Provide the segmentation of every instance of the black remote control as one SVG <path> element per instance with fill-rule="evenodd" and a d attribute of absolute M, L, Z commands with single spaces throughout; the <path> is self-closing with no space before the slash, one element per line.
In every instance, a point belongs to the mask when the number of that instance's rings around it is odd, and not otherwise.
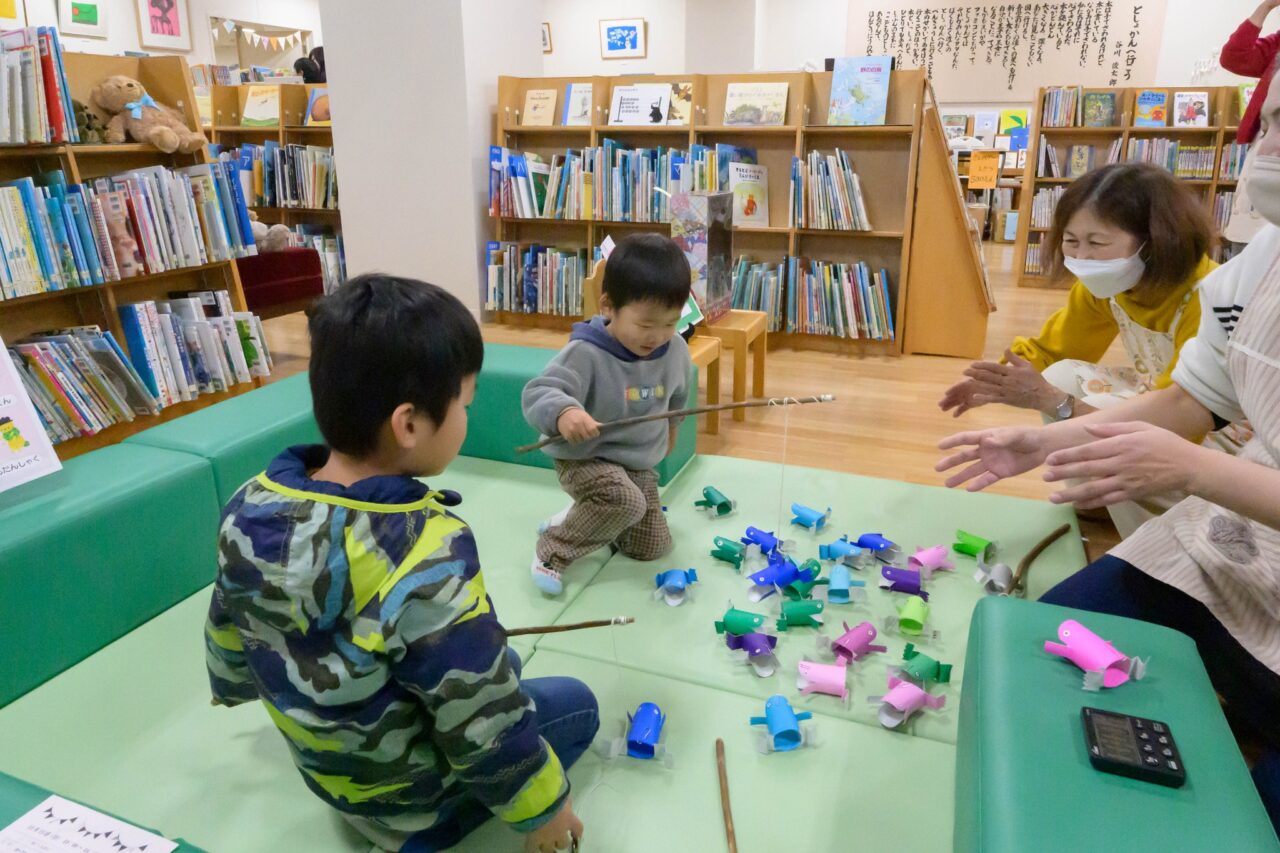
<path fill-rule="evenodd" d="M 1170 787 L 1181 787 L 1186 779 L 1182 758 L 1169 729 L 1163 722 L 1085 707 L 1081 712 L 1090 762 L 1098 770 Z"/>

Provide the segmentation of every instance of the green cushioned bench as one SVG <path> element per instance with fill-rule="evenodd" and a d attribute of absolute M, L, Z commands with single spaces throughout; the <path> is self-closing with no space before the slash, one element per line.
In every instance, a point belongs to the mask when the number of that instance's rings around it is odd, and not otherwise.
<path fill-rule="evenodd" d="M 980 603 L 972 621 L 957 753 L 955 850 L 959 852 L 1031 850 L 1046 853 L 1122 848 L 1133 853 L 1181 850 L 1274 851 L 1280 847 L 1191 638 L 1148 623 L 1012 599 L 990 599 Z M 1084 706 L 1166 721 L 1185 760 L 1187 783 L 1177 790 L 1098 772 L 1089 763 L 1079 714 Z M 1044 640 L 1056 640 L 1058 624 L 1071 617 L 1128 654 L 1150 658 L 1145 679 L 1094 693 L 1082 690 L 1080 669 L 1044 651 Z"/>
<path fill-rule="evenodd" d="M 289 446 L 323 442 L 312 412 L 312 403 L 307 374 L 303 373 L 270 384 L 144 431 L 125 440 L 125 444 L 136 444 L 182 452 L 207 459 L 212 466 L 220 505 L 225 504 L 244 483 L 264 470 L 273 457 Z"/>
<path fill-rule="evenodd" d="M 460 455 L 552 469 L 552 459 L 540 451 L 517 455 L 514 448 L 538 441 L 539 434 L 525 422 L 521 405 L 521 394 L 526 384 L 542 372 L 559 351 L 555 350 L 486 343 L 484 367 L 478 380 L 475 400 L 470 409 L 468 434 Z M 694 455 L 696 444 L 696 418 L 689 418 L 681 425 L 674 450 L 657 468 L 660 485 L 667 485 Z M 697 388 L 697 370 L 695 366 L 690 387 Z"/>
<path fill-rule="evenodd" d="M 0 697 L 0 707 L 100 649 L 214 579 L 218 505 L 210 465 L 200 458 L 167 450 L 124 444 L 104 448 L 68 461 L 60 472 L 0 496 Z"/>

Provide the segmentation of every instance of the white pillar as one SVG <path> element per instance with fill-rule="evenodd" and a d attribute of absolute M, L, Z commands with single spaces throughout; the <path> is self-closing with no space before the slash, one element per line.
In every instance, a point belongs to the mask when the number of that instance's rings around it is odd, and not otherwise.
<path fill-rule="evenodd" d="M 497 73 L 538 75 L 541 64 L 539 33 L 541 3 L 513 4 L 501 14 L 493 0 L 460 0 L 380 0 L 376 5 L 345 0 L 319 0 L 339 171 L 345 249 L 349 274 L 378 271 L 424 279 L 450 291 L 474 312 L 479 313 L 481 256 L 488 231 L 480 206 L 487 192 L 487 150 Z"/>

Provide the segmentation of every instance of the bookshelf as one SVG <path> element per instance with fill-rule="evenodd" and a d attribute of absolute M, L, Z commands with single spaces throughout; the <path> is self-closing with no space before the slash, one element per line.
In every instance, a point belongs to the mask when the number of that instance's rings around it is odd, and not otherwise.
<path fill-rule="evenodd" d="M 211 142 L 227 149 L 246 143 L 261 144 L 268 140 L 284 145 L 309 145 L 333 148 L 332 126 L 304 126 L 311 89 L 327 89 L 325 84 L 276 84 L 280 90 L 278 125 L 271 127 L 245 127 L 240 124 L 249 84 L 239 85 L 214 85 L 209 87 L 213 120 L 214 124 L 206 130 Z M 340 209 L 287 207 L 252 207 L 260 220 L 269 224 L 329 226 L 336 231 L 341 229 Z M 256 86 L 271 85 L 257 82 Z"/>
<path fill-rule="evenodd" d="M 10 345 L 29 335 L 51 329 L 92 324 L 109 329 L 124 347 L 125 338 L 117 310 L 119 304 L 165 298 L 171 290 L 227 290 L 237 311 L 247 309 L 235 261 L 224 261 L 125 279 L 89 287 L 78 287 L 0 301 L 0 336 Z M 206 152 L 166 154 L 149 145 L 127 143 L 112 145 L 19 145 L 0 148 L 0 182 L 58 169 L 65 171 L 68 182 L 77 183 L 135 168 L 156 165 L 178 167 L 207 162 Z M 72 97 L 88 104 L 91 87 L 105 77 L 121 73 L 138 79 L 152 96 L 181 110 L 191 128 L 199 126 L 185 60 L 179 57 L 120 57 L 66 53 L 63 60 Z M 91 436 L 83 436 L 54 445 L 58 458 L 65 460 L 120 441 L 133 434 L 253 389 L 261 380 L 165 407 L 158 416 L 139 416 L 132 422 L 115 424 Z"/>
<path fill-rule="evenodd" d="M 1197 193 L 1212 216 L 1220 192 L 1233 192 L 1237 182 L 1221 178 L 1224 152 L 1229 153 L 1236 134 L 1239 112 L 1237 87 L 1222 87 L 1191 86 L 1170 88 L 1146 87 L 1084 89 L 1085 96 L 1092 92 L 1116 93 L 1117 124 L 1105 127 L 1043 127 L 1045 95 L 1057 87 L 1042 88 L 1038 91 L 1036 116 L 1029 142 L 1027 168 L 1023 178 L 1016 255 L 1019 287 L 1064 288 L 1036 271 L 1029 271 L 1028 255 L 1034 255 L 1048 228 L 1031 223 L 1036 193 L 1042 189 L 1068 186 L 1074 178 L 1039 176 L 1043 163 L 1040 152 L 1041 140 L 1054 146 L 1065 176 L 1071 145 L 1094 145 L 1097 166 L 1105 164 L 1108 149 L 1119 140 L 1121 162 L 1129 161 L 1129 142 L 1162 139 L 1175 140 L 1183 146 L 1204 148 L 1211 152 L 1212 167 L 1209 178 L 1179 178 Z M 1171 114 L 1168 127 L 1138 127 L 1133 124 L 1137 92 L 1148 90 L 1167 93 L 1168 113 L 1172 113 L 1176 94 L 1180 92 L 1207 92 L 1209 96 L 1209 127 L 1173 128 Z"/>
<path fill-rule="evenodd" d="M 770 226 L 733 228 L 731 254 L 774 264 L 789 256 L 840 262 L 864 261 L 874 270 L 887 269 L 897 335 L 891 342 L 807 334 L 769 333 L 769 345 L 852 355 L 891 356 L 914 352 L 977 358 L 984 347 L 988 313 L 994 310 L 976 236 L 971 232 L 930 85 L 923 69 L 907 69 L 892 73 L 885 126 L 837 127 L 826 125 L 832 74 L 810 72 L 525 78 L 499 77 L 494 143 L 515 151 L 538 153 L 545 161 L 569 148 L 597 147 L 606 137 L 632 146 L 680 148 L 721 143 L 756 148 L 760 165 L 768 166 Z M 822 230 L 787 226 L 792 158 L 837 148 L 847 152 L 861 183 L 872 231 Z M 635 231 L 669 232 L 669 224 L 503 217 L 492 219 L 494 240 L 593 250 L 610 234 L 615 240 Z M 693 83 L 693 114 L 689 126 L 612 127 L 607 124 L 613 88 L 631 83 Z M 784 125 L 765 127 L 724 126 L 725 94 L 730 83 L 788 82 L 787 110 Z M 553 127 L 522 127 L 519 121 L 527 90 L 556 89 L 559 93 Z M 560 126 L 566 85 L 592 83 L 592 125 Z M 502 324 L 562 329 L 581 318 L 494 311 L 491 319 Z"/>

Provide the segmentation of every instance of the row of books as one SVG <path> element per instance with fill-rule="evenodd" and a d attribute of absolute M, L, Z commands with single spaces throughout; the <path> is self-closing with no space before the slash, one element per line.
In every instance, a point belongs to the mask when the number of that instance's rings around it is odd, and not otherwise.
<path fill-rule="evenodd" d="M 864 231 L 872 230 L 858 176 L 847 154 L 837 147 L 831 155 L 812 150 L 805 158 L 793 157 L 790 193 L 789 227 L 835 230 Z"/>
<path fill-rule="evenodd" d="M 347 278 L 344 244 L 341 231 L 330 229 L 324 226 L 300 224 L 293 227 L 289 245 L 315 250 L 319 256 L 324 280 L 324 291 L 326 295 L 335 291 Z"/>
<path fill-rule="evenodd" d="M 1065 169 L 1057 147 L 1042 135 L 1039 141 L 1039 153 L 1037 163 L 1037 176 L 1056 178 L 1079 178 L 1097 166 L 1097 152 L 1094 145 L 1073 145 L 1068 148 Z M 1109 146 L 1103 165 L 1108 165 L 1119 161 L 1121 149 L 1121 138 L 1116 138 Z"/>
<path fill-rule="evenodd" d="M 892 302 L 889 292 L 889 273 L 883 268 L 874 273 L 865 262 L 835 262 L 790 256 L 777 263 L 759 262 L 741 255 L 733 266 L 731 304 L 736 308 L 763 311 L 768 315 L 770 331 L 883 341 L 892 341 L 895 336 Z"/>
<path fill-rule="evenodd" d="M 1239 180 L 1243 174 L 1244 162 L 1248 154 L 1249 148 L 1248 142 L 1243 144 L 1232 141 L 1229 145 L 1224 145 L 1222 152 L 1219 170 L 1219 180 Z"/>
<path fill-rule="evenodd" d="M 1042 104 L 1042 127 L 1072 127 L 1080 125 L 1084 118 L 1084 95 L 1082 87 L 1050 87 L 1045 92 Z M 1112 95 L 1112 120 L 1114 120 L 1114 95 Z M 1096 102 L 1092 105 L 1096 113 Z"/>
<path fill-rule="evenodd" d="M 0 32 L 0 144 L 49 143 L 80 142 L 74 108 L 65 72 L 62 49 L 56 27 L 28 27 Z"/>
<path fill-rule="evenodd" d="M 1054 212 L 1057 204 L 1067 188 L 1063 186 L 1055 186 L 1038 188 L 1033 198 L 1031 221 L 1031 228 L 1051 228 Z"/>
<path fill-rule="evenodd" d="M 1214 200 L 1213 215 L 1214 221 L 1220 233 L 1225 230 L 1230 218 L 1235 195 L 1234 191 L 1225 191 L 1217 193 Z"/>
<path fill-rule="evenodd" d="M 251 382 L 253 377 L 270 375 L 271 362 L 260 320 L 248 312 L 233 312 L 227 292 L 203 292 L 157 301 L 119 306 L 127 353 L 111 331 L 95 326 L 82 326 L 36 335 L 9 348 L 8 353 L 50 439 L 55 443 L 95 434 L 113 425 L 156 414 L 169 405 Z"/>
<path fill-rule="evenodd" d="M 574 317 L 583 314 L 583 283 L 588 273 L 588 258 L 586 249 L 563 249 L 535 244 L 524 246 L 514 243 L 491 241 L 486 245 L 486 266 L 487 278 L 485 310 L 521 313 L 535 313 Z"/>
<path fill-rule="evenodd" d="M 337 176 L 333 149 L 329 147 L 294 144 L 281 145 L 268 139 L 263 145 L 245 143 L 238 148 L 225 151 L 216 146 L 210 146 L 220 162 L 236 165 L 241 183 L 241 192 L 253 207 L 269 207 L 338 210 L 339 206 Z"/>
<path fill-rule="evenodd" d="M 241 74 L 239 66 L 208 64 L 192 64 L 190 70 L 193 85 L 200 86 L 223 85 L 228 86 L 241 84 Z"/>
<path fill-rule="evenodd" d="M 61 170 L 0 184 L 0 292 L 6 299 L 113 281 L 256 254 L 248 213 L 234 165 L 214 163 L 172 169 L 153 166 L 79 184 L 68 184 Z"/>
<path fill-rule="evenodd" d="M 1023 272 L 1028 275 L 1042 275 L 1042 263 L 1041 259 L 1042 247 L 1042 243 L 1040 240 L 1028 241 L 1025 258 Z"/>
<path fill-rule="evenodd" d="M 1153 138 L 1149 139 L 1129 139 L 1127 160 L 1152 163 L 1172 172 L 1176 177 L 1200 180 L 1212 180 L 1216 154 L 1216 148 L 1212 146 L 1184 146 L 1178 140 L 1165 138 Z"/>

